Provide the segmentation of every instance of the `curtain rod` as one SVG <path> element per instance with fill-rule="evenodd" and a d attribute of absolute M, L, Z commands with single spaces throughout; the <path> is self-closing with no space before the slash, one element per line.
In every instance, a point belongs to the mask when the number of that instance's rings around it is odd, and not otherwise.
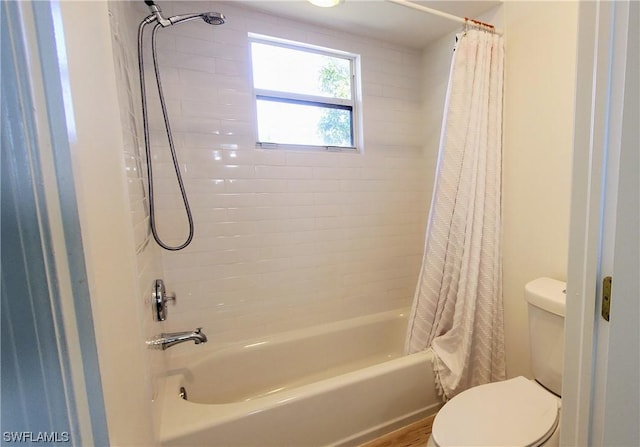
<path fill-rule="evenodd" d="M 470 23 L 491 29 L 495 33 L 501 35 L 503 34 L 502 30 L 497 29 L 493 25 L 469 18 L 462 18 L 448 13 L 424 6 L 405 0 L 386 0 L 389 2 L 431 14 L 464 24 Z"/>

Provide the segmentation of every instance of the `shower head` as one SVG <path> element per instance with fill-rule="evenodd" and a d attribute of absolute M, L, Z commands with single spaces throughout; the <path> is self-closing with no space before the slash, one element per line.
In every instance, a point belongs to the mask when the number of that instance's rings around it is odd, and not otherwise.
<path fill-rule="evenodd" d="M 226 19 L 224 15 L 220 13 L 214 12 L 207 12 L 202 14 L 202 19 L 207 23 L 211 25 L 220 25 L 224 24 Z"/>
<path fill-rule="evenodd" d="M 216 12 L 204 12 L 206 13 L 201 13 L 178 15 L 174 16 L 167 19 L 172 25 L 195 19 L 200 18 L 207 23 L 213 25 L 220 25 L 225 23 L 225 18 L 223 14 Z"/>
<path fill-rule="evenodd" d="M 178 15 L 168 18 L 164 18 L 160 9 L 153 0 L 144 0 L 145 4 L 148 6 L 152 14 L 143 20 L 147 24 L 157 21 L 162 27 L 170 26 L 179 23 L 199 18 L 203 19 L 207 24 L 216 25 L 220 25 L 225 23 L 225 18 L 223 14 L 216 12 L 211 12 L 187 14 Z"/>

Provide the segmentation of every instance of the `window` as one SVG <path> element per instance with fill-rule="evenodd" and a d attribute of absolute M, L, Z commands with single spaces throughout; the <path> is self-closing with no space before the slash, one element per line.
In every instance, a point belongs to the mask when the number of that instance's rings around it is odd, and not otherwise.
<path fill-rule="evenodd" d="M 356 80 L 355 72 L 356 60 L 355 55 L 259 36 L 251 35 L 251 50 L 258 133 L 258 144 L 265 146 L 282 146 L 312 147 L 338 150 L 355 150 L 357 145 Z"/>

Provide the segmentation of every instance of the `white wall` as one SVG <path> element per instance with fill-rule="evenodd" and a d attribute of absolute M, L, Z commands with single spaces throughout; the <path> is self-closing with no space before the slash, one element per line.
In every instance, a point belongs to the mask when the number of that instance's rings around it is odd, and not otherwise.
<path fill-rule="evenodd" d="M 167 326 L 174 331 L 203 326 L 211 342 L 206 347 L 182 345 L 180 353 L 267 333 L 410 305 L 420 264 L 435 154 L 423 156 L 421 54 L 417 51 L 258 13 L 234 5 L 213 3 L 206 6 L 227 15 L 227 24 L 213 27 L 198 20 L 159 31 L 159 41 L 162 78 L 178 152 L 195 220 L 196 234 L 192 245 L 179 253 L 163 252 L 164 275 L 169 289 L 177 291 L 178 305 L 171 309 Z M 364 148 L 361 154 L 256 149 L 248 39 L 248 31 L 361 54 L 364 127 Z M 185 237 L 184 219 L 165 144 L 158 139 L 162 136 L 161 117 L 155 112 L 153 136 L 158 183 L 160 232 L 170 243 Z M 164 15 L 204 9 L 202 4 L 163 3 Z"/>
<path fill-rule="evenodd" d="M 144 272 L 139 274 L 134 233 L 131 223 L 125 164 L 120 149 L 127 145 L 123 138 L 125 132 L 121 125 L 114 63 L 107 2 L 61 2 L 68 62 L 68 70 L 76 133 L 70 136 L 74 176 L 95 331 L 110 442 L 112 446 L 154 445 L 153 424 L 149 423 L 152 412 L 152 394 L 148 353 L 145 345 L 144 322 L 149 312 L 143 302 L 140 286 Z"/>
<path fill-rule="evenodd" d="M 137 32 L 139 23 L 149 13 L 143 2 L 110 1 L 108 5 L 113 49 L 113 60 L 117 87 L 122 137 L 122 144 L 117 151 L 123 158 L 123 164 L 118 175 L 126 179 L 128 216 L 133 235 L 135 261 L 136 289 L 133 296 L 139 306 L 138 326 L 145 341 L 166 330 L 164 322 L 157 322 L 154 318 L 151 305 L 152 289 L 155 279 L 162 278 L 162 266 L 159 246 L 150 241 L 149 216 L 146 195 L 144 141 L 143 137 L 141 103 L 137 59 Z M 165 356 L 163 352 L 158 350 L 146 349 L 145 354 L 151 380 L 152 399 L 157 399 L 159 383 L 166 369 Z"/>
<path fill-rule="evenodd" d="M 526 303 L 523 297 L 524 284 L 542 275 L 566 281 L 570 198 L 574 92 L 575 88 L 575 61 L 577 45 L 577 2 L 506 1 L 504 5 L 506 49 L 503 178 L 503 259 L 505 334 L 508 376 L 531 375 L 528 344 L 529 340 Z"/>

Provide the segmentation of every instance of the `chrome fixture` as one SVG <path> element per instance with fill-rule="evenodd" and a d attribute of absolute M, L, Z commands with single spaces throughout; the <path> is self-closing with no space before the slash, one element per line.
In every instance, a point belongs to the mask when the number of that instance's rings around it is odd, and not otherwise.
<path fill-rule="evenodd" d="M 175 305 L 176 301 L 176 297 L 175 293 L 167 294 L 165 285 L 162 279 L 155 280 L 154 289 L 152 296 L 152 304 L 154 312 L 154 318 L 158 321 L 165 321 L 167 317 L 167 303 L 171 302 Z"/>
<path fill-rule="evenodd" d="M 206 12 L 204 13 L 199 13 L 178 15 L 171 17 L 167 19 L 171 25 L 195 19 L 200 18 L 208 24 L 213 25 L 220 25 L 225 23 L 225 19 L 224 15 L 217 12 Z"/>
<path fill-rule="evenodd" d="M 175 345 L 193 340 L 195 344 L 207 343 L 207 338 L 205 334 L 201 332 L 202 328 L 198 328 L 194 331 L 166 333 L 162 333 L 155 339 L 146 342 L 147 345 L 152 348 L 158 348 L 165 350 Z"/>
<path fill-rule="evenodd" d="M 167 27 L 179 23 L 195 19 L 200 18 L 208 24 L 215 25 L 220 25 L 225 23 L 225 18 L 223 14 L 216 12 L 193 13 L 189 14 L 183 14 L 170 17 L 167 18 L 163 17 L 161 9 L 156 5 L 154 1 L 148 0 L 144 0 L 151 12 L 151 14 L 143 20 L 148 24 L 156 21 L 163 27 Z"/>
<path fill-rule="evenodd" d="M 143 123 L 145 150 L 147 165 L 148 193 L 150 225 L 151 232 L 156 242 L 164 249 L 174 251 L 181 250 L 190 244 L 194 235 L 194 224 L 192 215 L 179 166 L 172 134 L 166 105 L 162 88 L 156 48 L 157 32 L 159 28 L 165 28 L 173 25 L 200 18 L 209 25 L 221 25 L 226 21 L 223 14 L 216 12 L 209 12 L 177 15 L 167 18 L 163 17 L 161 9 L 151 0 L 144 0 L 152 13 L 140 22 L 138 30 L 138 64 L 139 68 Z M 163 242 L 157 230 L 155 211 L 154 186 L 150 142 L 145 81 L 144 59 L 143 55 L 144 31 L 145 26 L 154 22 L 151 39 L 151 45 L 152 55 L 159 100 L 163 116 L 167 139 L 178 184 L 180 191 L 189 228 L 187 237 L 183 243 L 173 246 Z"/>

